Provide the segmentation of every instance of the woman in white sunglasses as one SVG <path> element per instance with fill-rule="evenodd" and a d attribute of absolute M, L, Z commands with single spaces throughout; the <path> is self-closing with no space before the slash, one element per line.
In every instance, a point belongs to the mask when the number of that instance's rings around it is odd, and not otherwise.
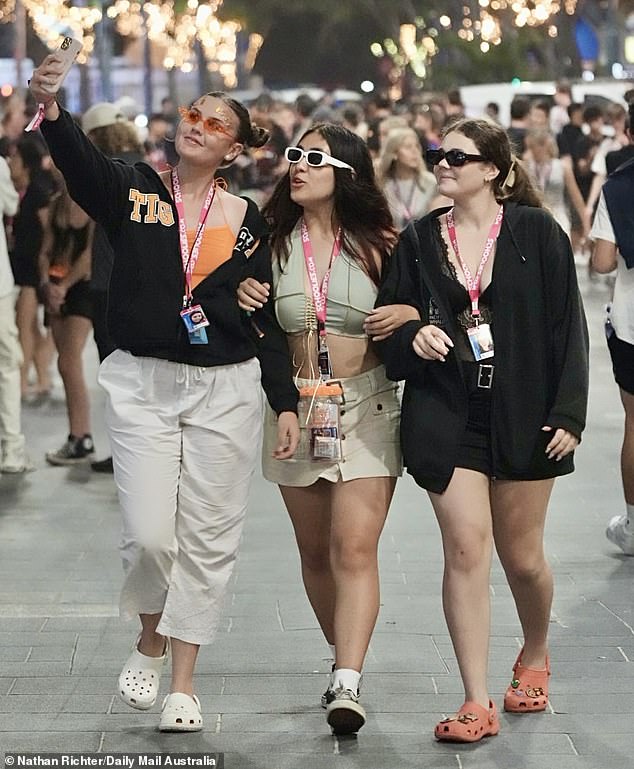
<path fill-rule="evenodd" d="M 264 477 L 278 484 L 293 525 L 300 554 L 304 585 L 334 660 L 329 686 L 322 698 L 328 723 L 337 734 L 356 732 L 365 722 L 365 712 L 359 701 L 361 671 L 379 609 L 378 542 L 401 467 L 397 386 L 387 380 L 369 335 L 385 335 L 409 318 L 419 318 L 414 309 L 394 307 L 373 311 L 378 285 L 388 256 L 396 237 L 386 200 L 376 184 L 371 158 L 363 140 L 340 125 L 321 124 L 310 129 L 285 155 L 290 165 L 263 211 L 271 229 L 273 287 L 247 279 L 239 289 L 239 306 L 255 313 L 253 322 L 258 323 L 258 311 L 272 297 L 277 319 L 287 333 L 295 374 L 306 404 L 299 412 L 303 436 L 310 434 L 311 413 L 318 408 L 311 394 L 316 383 L 333 379 L 340 381 L 343 393 L 337 417 L 340 442 L 320 435 L 321 444 L 334 449 L 327 459 L 315 459 L 307 436 L 301 442 L 306 452 L 283 464 L 272 456 L 277 417 L 270 411 L 266 415 L 263 455 Z"/>
<path fill-rule="evenodd" d="M 573 471 L 573 453 L 584 430 L 588 382 L 588 338 L 569 239 L 542 205 L 525 169 L 512 155 L 508 138 L 503 128 L 489 121 L 462 119 L 446 129 L 441 148 L 426 153 L 435 168 L 440 193 L 453 200 L 453 207 L 438 209 L 408 227 L 402 235 L 378 298 L 378 304 L 408 301 L 421 310 L 422 320 L 405 324 L 381 344 L 389 376 L 395 380 L 406 379 L 401 436 L 405 465 L 418 484 L 427 490 L 441 530 L 444 551 L 443 606 L 464 688 L 465 701 L 456 714 L 439 722 L 434 732 L 438 740 L 474 742 L 499 733 L 500 724 L 495 704 L 489 699 L 487 672 L 490 625 L 490 565 L 495 545 L 517 607 L 523 641 L 504 700 L 505 710 L 517 713 L 541 712 L 547 708 L 549 668 L 547 638 L 553 589 L 552 574 L 544 556 L 543 539 L 546 512 L 555 477 Z"/>

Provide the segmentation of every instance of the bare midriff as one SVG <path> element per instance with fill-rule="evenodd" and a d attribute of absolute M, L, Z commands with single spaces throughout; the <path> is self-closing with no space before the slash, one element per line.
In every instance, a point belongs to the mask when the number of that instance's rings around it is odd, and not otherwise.
<path fill-rule="evenodd" d="M 365 337 L 353 337 L 337 334 L 330 332 L 327 337 L 327 342 L 334 378 L 346 378 L 355 376 L 375 368 L 381 363 L 370 339 Z M 317 351 L 317 333 L 302 332 L 288 335 L 288 343 L 294 365 L 293 373 L 301 378 L 318 378 Z"/>

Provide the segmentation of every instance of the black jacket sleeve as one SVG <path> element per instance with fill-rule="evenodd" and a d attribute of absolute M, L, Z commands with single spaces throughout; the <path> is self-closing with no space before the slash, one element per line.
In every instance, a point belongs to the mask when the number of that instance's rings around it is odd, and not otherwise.
<path fill-rule="evenodd" d="M 589 372 L 588 350 L 589 346 L 588 331 L 582 302 L 578 288 L 573 255 L 569 239 L 554 221 L 547 235 L 547 244 L 543 253 L 550 320 L 554 368 L 558 376 L 558 385 L 554 404 L 548 416 L 548 425 L 554 428 L 562 428 L 570 432 L 580 439 L 586 422 Z"/>
<path fill-rule="evenodd" d="M 421 317 L 425 319 L 420 283 L 416 269 L 415 252 L 412 241 L 418 237 L 408 229 L 401 236 L 395 250 L 388 262 L 378 294 L 375 306 L 394 304 L 407 304 L 417 308 Z M 413 351 L 412 343 L 418 331 L 425 325 L 424 321 L 411 320 L 406 323 L 384 340 L 375 344 L 385 365 L 388 378 L 394 381 L 421 377 L 425 366 L 425 361 Z"/>
<path fill-rule="evenodd" d="M 107 157 L 95 147 L 76 124 L 68 112 L 60 108 L 60 117 L 54 121 L 45 120 L 42 124 L 41 129 L 50 151 L 54 163 L 63 175 L 71 196 L 90 217 L 102 225 L 109 232 L 116 232 L 120 224 L 123 208 L 126 204 L 132 171 L 131 167 Z"/>
<path fill-rule="evenodd" d="M 268 283 L 271 287 L 271 293 L 263 308 L 251 314 L 245 313 L 245 321 L 249 326 L 249 332 L 255 343 L 262 372 L 262 385 L 271 407 L 278 415 L 282 412 L 289 411 L 296 413 L 299 394 L 293 382 L 290 354 L 286 334 L 280 326 L 274 312 L 271 254 L 267 238 L 263 236 L 248 260 L 242 278 L 252 277 L 263 283 Z"/>

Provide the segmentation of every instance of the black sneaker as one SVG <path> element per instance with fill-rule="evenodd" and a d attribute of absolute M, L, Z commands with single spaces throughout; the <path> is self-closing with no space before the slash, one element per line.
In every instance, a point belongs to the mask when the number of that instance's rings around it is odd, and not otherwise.
<path fill-rule="evenodd" d="M 326 709 L 329 704 L 333 701 L 335 697 L 334 688 L 334 677 L 335 665 L 333 662 L 331 671 L 330 676 L 329 684 L 326 690 L 321 696 L 321 707 Z"/>
<path fill-rule="evenodd" d="M 57 466 L 64 466 L 77 464 L 87 462 L 94 453 L 94 445 L 91 436 L 87 434 L 80 438 L 75 437 L 71 434 L 64 445 L 56 451 L 46 453 L 46 460 L 49 464 Z"/>
<path fill-rule="evenodd" d="M 326 709 L 327 715 L 327 722 L 332 729 L 335 735 L 355 734 L 366 722 L 366 713 L 359 701 L 359 692 L 356 693 L 349 689 L 345 689 L 341 686 L 333 691 L 334 698 L 328 705 Z"/>
<path fill-rule="evenodd" d="M 100 473 L 104 473 L 113 474 L 113 460 L 111 456 L 100 460 L 91 462 L 91 467 L 94 472 Z"/>

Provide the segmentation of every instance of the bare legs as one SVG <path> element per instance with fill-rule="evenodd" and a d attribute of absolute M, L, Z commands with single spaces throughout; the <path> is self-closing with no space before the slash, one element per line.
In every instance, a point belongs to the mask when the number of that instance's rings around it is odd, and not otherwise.
<path fill-rule="evenodd" d="M 37 381 L 36 388 L 37 395 L 49 392 L 51 388 L 50 367 L 54 352 L 54 348 L 51 336 L 40 327 L 38 316 L 38 303 L 35 288 L 28 286 L 23 286 L 20 290 L 16 304 L 16 322 L 19 333 L 19 338 L 23 353 L 23 363 L 21 369 L 21 386 L 22 396 L 28 395 L 28 385 L 31 366 L 35 368 Z"/>
<path fill-rule="evenodd" d="M 628 393 L 620 389 L 621 398 L 625 412 L 625 423 L 624 436 L 621 453 L 621 471 L 625 502 L 629 505 L 634 505 L 634 395 Z"/>
<path fill-rule="evenodd" d="M 488 708 L 487 667 L 490 625 L 489 578 L 492 547 L 494 541 L 514 597 L 525 638 L 524 665 L 543 669 L 547 650 L 547 633 L 552 597 L 552 575 L 543 555 L 543 533 L 546 509 L 553 485 L 553 480 L 533 481 L 498 481 L 491 483 L 485 475 L 457 467 L 446 491 L 442 494 L 429 494 L 441 529 L 445 562 L 443 585 L 443 606 L 465 690 L 465 698 Z"/>
<path fill-rule="evenodd" d="M 545 668 L 547 649 L 547 637 L 553 593 L 553 581 L 551 569 L 545 559 L 543 548 L 545 517 L 554 479 L 538 481 L 512 482 L 499 481 L 493 484 L 492 491 L 493 525 L 496 548 L 514 598 L 524 636 L 524 650 L 522 661 L 524 666 L 539 669 Z"/>
<path fill-rule="evenodd" d="M 51 327 L 58 353 L 58 369 L 64 385 L 69 423 L 69 432 L 74 436 L 79 438 L 91 432 L 90 425 L 90 411 L 89 398 L 83 371 L 82 356 L 86 341 L 91 330 L 91 320 L 81 316 L 72 315 L 67 317 L 55 316 L 51 317 Z"/>
<path fill-rule="evenodd" d="M 302 565 L 302 574 L 307 594 L 327 641 L 336 647 L 336 667 L 361 671 L 379 608 L 379 585 L 377 559 L 378 543 L 395 486 L 396 478 L 366 478 L 335 484 L 320 480 L 308 488 L 280 487 L 294 528 Z"/>
<path fill-rule="evenodd" d="M 488 709 L 487 669 L 490 623 L 489 580 L 492 546 L 492 529 L 488 477 L 474 471 L 457 468 L 447 489 L 442 495 L 429 494 L 441 529 L 445 563 L 443 578 L 443 607 L 465 690 L 465 700 L 477 702 Z"/>
<path fill-rule="evenodd" d="M 334 628 L 335 584 L 330 563 L 330 530 L 331 526 L 330 503 L 330 484 L 324 480 L 318 480 L 314 485 L 305 488 L 279 487 L 293 526 L 300 556 L 302 577 L 307 595 L 327 642 L 334 645 L 335 641 Z"/>
<path fill-rule="evenodd" d="M 199 650 L 199 645 L 171 638 L 172 656 L 172 673 L 170 689 L 170 693 L 179 692 L 190 696 L 194 695 L 193 684 L 193 674 Z M 144 655 L 152 657 L 161 657 L 165 651 L 165 638 L 156 632 L 162 614 L 140 614 L 140 618 L 142 626 L 142 631 L 138 646 L 138 650 Z"/>

